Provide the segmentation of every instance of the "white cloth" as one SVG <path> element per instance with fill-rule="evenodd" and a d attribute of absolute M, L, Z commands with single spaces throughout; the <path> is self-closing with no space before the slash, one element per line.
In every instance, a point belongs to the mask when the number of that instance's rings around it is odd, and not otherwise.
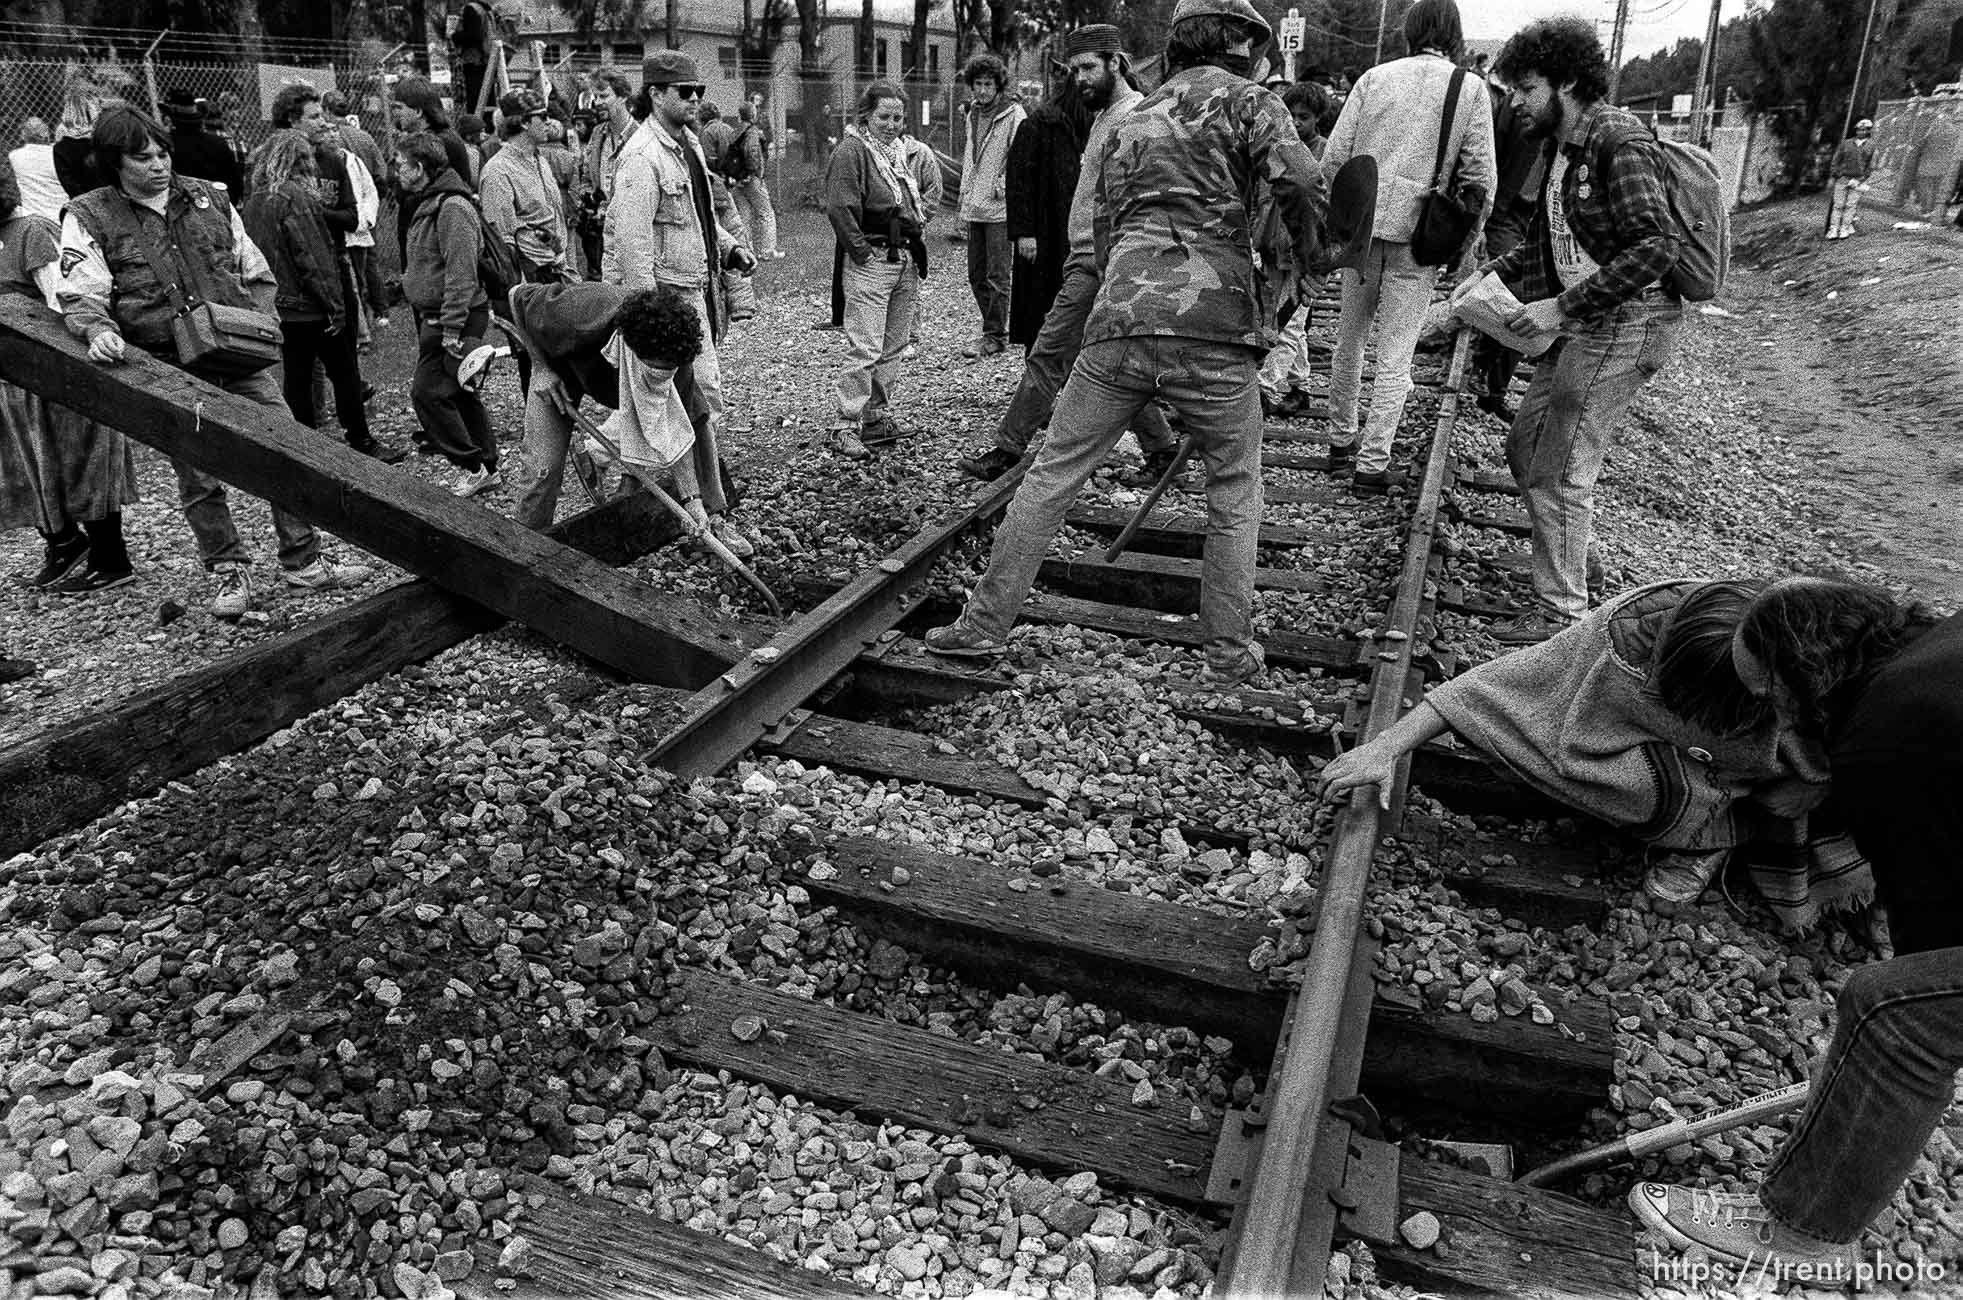
<path fill-rule="evenodd" d="M 1330 176 L 1353 157 L 1368 155 L 1377 159 L 1378 185 L 1372 236 L 1392 242 L 1410 242 L 1433 184 L 1444 101 L 1455 65 L 1438 55 L 1425 52 L 1374 66 L 1359 76 L 1343 104 L 1324 151 L 1323 163 Z M 1447 142 L 1447 179 L 1478 187 L 1483 197 L 1481 222 L 1492 207 L 1497 175 L 1490 93 L 1483 79 L 1469 73 L 1462 81 Z"/>
<path fill-rule="evenodd" d="M 40 215 L 58 223 L 68 197 L 58 178 L 51 144 L 25 144 L 11 151 L 8 157 L 21 191 L 20 209 L 31 214 Z"/>
<path fill-rule="evenodd" d="M 1557 149 L 1549 167 L 1545 188 L 1545 203 L 1555 270 L 1562 289 L 1570 288 L 1592 277 L 1600 268 L 1581 246 L 1567 219 L 1562 196 L 1563 181 L 1569 165 L 1565 150 Z"/>
<path fill-rule="evenodd" d="M 1541 356 L 1559 336 L 1558 330 L 1535 334 L 1516 331 L 1508 325 L 1524 307 L 1496 273 L 1489 272 L 1481 278 L 1467 282 L 1454 292 L 1447 313 L 1467 325 L 1494 339 L 1504 347 L 1530 358 Z"/>
<path fill-rule="evenodd" d="M 676 370 L 671 367 L 653 367 L 642 361 L 617 333 L 605 347 L 605 354 L 619 372 L 620 407 L 602 424 L 602 431 L 613 440 L 624 468 L 653 475 L 666 471 L 690 451 L 694 442 L 694 427 L 675 383 Z M 603 456 L 608 454 L 605 448 L 597 449 Z"/>
<path fill-rule="evenodd" d="M 371 247 L 375 245 L 374 228 L 379 212 L 379 196 L 375 183 L 366 166 L 351 150 L 343 158 L 350 180 L 357 216 L 357 228 L 346 236 L 345 244 L 350 247 Z"/>

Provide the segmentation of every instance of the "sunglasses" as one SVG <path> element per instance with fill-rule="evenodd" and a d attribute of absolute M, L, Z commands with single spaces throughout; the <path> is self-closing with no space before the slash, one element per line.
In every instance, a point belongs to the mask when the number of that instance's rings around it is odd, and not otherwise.
<path fill-rule="evenodd" d="M 685 100 L 699 100 L 706 94 L 706 85 L 702 83 L 678 83 L 671 87 L 679 97 Z"/>

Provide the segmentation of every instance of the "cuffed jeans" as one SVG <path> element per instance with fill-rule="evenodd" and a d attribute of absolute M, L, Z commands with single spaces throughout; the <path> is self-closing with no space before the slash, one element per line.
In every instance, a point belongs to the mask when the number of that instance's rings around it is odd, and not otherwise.
<path fill-rule="evenodd" d="M 182 460 L 171 460 L 179 484 L 181 505 L 208 572 L 221 563 L 250 564 L 251 556 L 241 540 L 228 504 L 226 486 L 221 480 Z M 278 556 L 281 566 L 292 571 L 308 567 L 320 556 L 319 538 L 309 523 L 271 504 L 272 519 L 279 542 Z M 269 368 L 248 376 L 209 381 L 229 392 L 285 415 L 291 415 Z"/>
<path fill-rule="evenodd" d="M 1436 275 L 1436 268 L 1416 265 L 1408 243 L 1374 239 L 1362 267 L 1343 269 L 1339 336 L 1333 353 L 1330 389 L 1330 416 L 1339 440 L 1350 441 L 1357 431 L 1358 402 L 1365 346 L 1374 330 L 1376 337 L 1376 363 L 1371 402 L 1355 464 L 1358 473 L 1382 473 L 1388 469 L 1392 444 L 1411 388 L 1411 364 Z"/>
<path fill-rule="evenodd" d="M 1005 343 L 1012 285 L 1013 259 L 1006 222 L 968 222 L 968 245 L 967 250 L 969 282 L 980 313 L 982 337 Z"/>
<path fill-rule="evenodd" d="M 1848 237 L 1854 233 L 1860 205 L 1860 186 L 1862 182 L 1857 178 L 1838 178 L 1831 182 L 1830 216 L 1827 238 L 1836 239 Z"/>
<path fill-rule="evenodd" d="M 1101 281 L 1091 263 L 1075 258 L 1066 263 L 1059 291 L 1028 355 L 1012 399 L 995 433 L 996 447 L 1018 458 L 1025 454 L 1036 433 L 1051 422 L 1059 394 L 1077 362 L 1085 328 Z M 1162 411 L 1154 404 L 1143 405 L 1132 422 L 1135 437 L 1145 452 L 1168 451 L 1177 444 Z"/>
<path fill-rule="evenodd" d="M 498 445 L 485 409 L 478 395 L 463 388 L 458 381 L 459 359 L 451 356 L 444 347 L 442 327 L 427 317 L 421 322 L 418 359 L 411 386 L 412 403 L 426 438 L 452 463 L 468 471 L 496 468 L 499 459 Z M 470 313 L 461 337 L 468 343 L 481 342 L 489 326 L 489 309 L 482 307 Z"/>
<path fill-rule="evenodd" d="M 1131 422 L 1155 398 L 1163 398 L 1182 420 L 1205 466 L 1208 522 L 1202 565 L 1201 624 L 1209 665 L 1241 664 L 1251 647 L 1254 582 L 1262 504 L 1261 459 L 1262 420 L 1256 382 L 1257 352 L 1240 345 L 1158 336 L 1108 340 L 1083 350 L 1057 402 L 1051 433 L 1019 488 L 993 541 L 989 566 L 957 622 L 993 640 L 1006 636 L 1075 497 Z"/>
<path fill-rule="evenodd" d="M 1852 1242 L 1882 1212 L 1906 1179 L 1954 1097 L 1955 1075 L 1963 1066 L 1963 947 L 1918 952 L 1854 970 L 1837 998 L 1835 1032 L 1797 1127 L 1770 1167 L 1760 1190 L 1760 1200 L 1777 1221 L 1806 1235 L 1829 1242 Z"/>
<path fill-rule="evenodd" d="M 901 372 L 901 355 L 910 341 L 921 283 L 912 257 L 902 249 L 896 262 L 887 260 L 887 250 L 875 248 L 864 265 L 848 260 L 843 272 L 846 301 L 844 328 L 848 349 L 835 383 L 839 419 L 856 425 L 871 422 L 884 414 Z"/>
<path fill-rule="evenodd" d="M 777 221 L 765 180 L 760 176 L 729 184 L 732 198 L 746 227 L 750 233 L 756 255 L 766 258 L 774 258 L 778 248 Z"/>
<path fill-rule="evenodd" d="M 1615 429 L 1641 387 L 1667 363 L 1673 351 L 1682 313 L 1681 304 L 1653 288 L 1599 318 L 1571 328 L 1540 360 L 1512 425 L 1507 444 L 1508 464 L 1522 494 L 1533 533 L 1532 577 L 1537 601 L 1558 618 L 1572 622 L 1587 611 L 1586 568 L 1592 533 L 1594 489 Z"/>

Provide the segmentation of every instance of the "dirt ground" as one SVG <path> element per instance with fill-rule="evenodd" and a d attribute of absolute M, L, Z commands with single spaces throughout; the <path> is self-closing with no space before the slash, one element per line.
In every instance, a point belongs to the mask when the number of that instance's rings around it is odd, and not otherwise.
<path fill-rule="evenodd" d="M 1734 216 L 1734 269 L 1721 306 L 1736 313 L 1741 338 L 1756 344 L 1737 354 L 1736 379 L 1754 394 L 1767 424 L 1817 467 L 1816 519 L 1843 552 L 1864 560 L 1943 609 L 1963 608 L 1963 378 L 1963 235 L 1943 229 L 1896 230 L 1897 215 L 1882 210 L 1865 213 L 1856 237 L 1830 244 L 1823 240 L 1824 198 L 1773 204 Z"/>

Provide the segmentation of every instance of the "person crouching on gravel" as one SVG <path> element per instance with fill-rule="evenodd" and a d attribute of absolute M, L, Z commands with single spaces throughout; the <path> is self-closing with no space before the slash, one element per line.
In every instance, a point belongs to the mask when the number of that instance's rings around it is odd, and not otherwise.
<path fill-rule="evenodd" d="M 1539 645 L 1483 663 L 1432 690 L 1418 706 L 1375 739 L 1331 761 L 1319 778 L 1325 798 L 1375 786 L 1386 801 L 1396 761 L 1448 729 L 1554 800 L 1624 829 L 1656 850 L 1643 886 L 1652 898 L 1677 905 L 1696 901 L 1738 847 L 1754 843 L 1754 882 L 1786 930 L 1807 929 L 1823 910 L 1869 902 L 1873 880 L 1844 835 L 1816 827 L 1805 815 L 1827 797 L 1830 771 L 1821 740 L 1746 692 L 1731 662 L 1733 635 L 1768 585 L 1751 581 L 1673 581 L 1624 593 Z"/>
<path fill-rule="evenodd" d="M 956 623 L 929 632 L 925 644 L 936 653 L 977 658 L 996 655 L 1075 496 L 1147 402 L 1161 398 L 1180 417 L 1204 464 L 1208 510 L 1200 605 L 1208 684 L 1227 688 L 1257 676 L 1265 664 L 1253 631 L 1254 573 L 1262 508 L 1258 362 L 1274 340 L 1274 307 L 1256 263 L 1253 232 L 1264 228 L 1259 208 L 1246 199 L 1246 177 L 1263 177 L 1300 265 L 1312 264 L 1319 251 L 1326 191 L 1319 163 L 1300 141 L 1278 96 L 1247 79 L 1254 49 L 1270 40 L 1269 24 L 1248 0 L 1179 0 L 1166 51 L 1169 79 L 1114 127 L 1102 154 L 1092 211 L 1100 283 L 1077 360 L 1057 401 L 1048 436 L 995 535 L 988 568 Z"/>
<path fill-rule="evenodd" d="M 698 433 L 679 397 L 674 376 L 693 363 L 703 347 L 701 318 L 679 290 L 664 286 L 634 292 L 598 281 L 519 286 L 510 294 L 514 321 L 536 369 L 527 405 L 516 518 L 530 528 L 545 529 L 553 523 L 572 434 L 572 417 L 584 395 L 619 412 L 602 429 L 622 452 L 623 468 L 637 477 L 669 474 L 677 497 L 699 524 L 741 558 L 754 554 L 754 547 L 726 518 L 728 508 L 717 446 Z M 622 348 L 633 357 L 622 371 Z"/>
<path fill-rule="evenodd" d="M 474 200 L 464 180 L 451 168 L 441 141 L 431 134 L 401 136 L 396 147 L 396 170 L 406 201 L 413 209 L 408 222 L 402 288 L 418 326 L 419 353 L 410 393 L 424 439 L 463 472 L 451 490 L 466 498 L 501 485 L 498 442 L 481 399 L 458 381 L 461 362 L 484 339 L 490 323 L 490 304 L 477 272 L 484 229 Z"/>
<path fill-rule="evenodd" d="M 62 225 L 60 303 L 69 333 L 88 341 L 88 356 L 99 365 L 121 363 L 130 342 L 173 364 L 179 364 L 171 325 L 183 287 L 205 302 L 273 313 L 277 288 L 272 271 L 224 192 L 207 182 L 174 175 L 166 130 L 141 110 L 121 105 L 105 110 L 91 132 L 96 171 L 111 182 L 71 200 Z M 239 618 L 252 606 L 251 557 L 239 537 L 221 480 L 199 468 L 173 458 L 183 509 L 205 565 L 218 583 L 210 608 L 217 617 Z M 319 537 L 309 524 L 274 504 L 272 511 L 284 581 L 296 589 L 321 591 L 358 585 L 373 573 L 369 566 L 335 563 L 323 555 Z M 291 418 L 270 369 L 244 375 L 199 377 L 228 392 Z"/>
<path fill-rule="evenodd" d="M 909 343 L 927 259 L 923 235 L 926 219 L 924 192 L 929 179 L 918 173 L 900 139 L 908 104 L 902 92 L 887 82 L 873 82 L 859 101 L 861 130 L 848 133 L 833 154 L 827 174 L 827 216 L 849 259 L 844 269 L 846 354 L 835 383 L 838 420 L 832 444 L 842 456 L 864 460 L 872 447 L 890 444 L 907 435 L 886 409 L 899 379 L 902 354 Z"/>
<path fill-rule="evenodd" d="M 1884 592 L 1844 583 L 1799 578 L 1778 584 L 1753 601 L 1732 644 L 1736 675 L 1750 693 L 1823 735 L 1833 774 L 1835 803 L 1845 815 L 1856 848 L 1870 861 L 1897 955 L 1853 971 L 1837 995 L 1833 1042 L 1813 1076 L 1805 1110 L 1754 1192 L 1730 1192 L 1643 1182 L 1632 1188 L 1628 1198 L 1640 1220 L 1681 1251 L 1699 1247 L 1714 1260 L 1788 1280 L 1807 1264 L 1817 1285 L 1841 1289 L 1858 1280 L 1855 1243 L 1897 1196 L 1954 1099 L 1957 1073 L 1963 1069 L 1963 801 L 1963 745 L 1963 615 L 1935 624 L 1919 607 L 1902 607 Z M 1909 1290 L 1883 1276 L 1878 1291 Z M 1918 1281 L 1919 1292 L 1944 1289 Z"/>

